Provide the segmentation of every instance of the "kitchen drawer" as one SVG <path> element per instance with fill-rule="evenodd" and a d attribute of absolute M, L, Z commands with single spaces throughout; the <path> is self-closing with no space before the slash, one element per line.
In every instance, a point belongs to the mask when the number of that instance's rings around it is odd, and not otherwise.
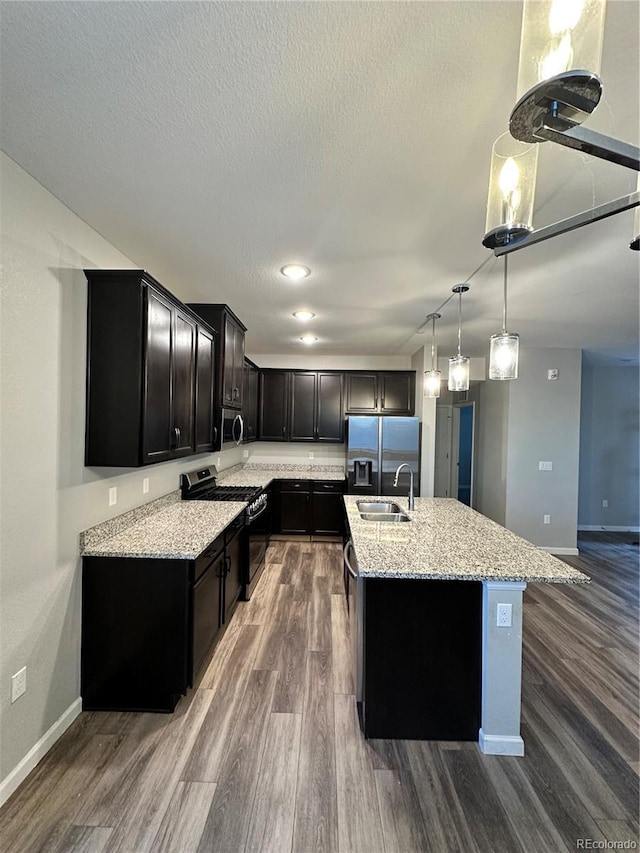
<path fill-rule="evenodd" d="M 280 480 L 280 491 L 296 491 L 307 492 L 311 491 L 312 480 Z"/>
<path fill-rule="evenodd" d="M 313 492 L 343 494 L 345 491 L 345 480 L 335 481 L 329 481 L 317 480 L 313 482 Z"/>
<path fill-rule="evenodd" d="M 215 540 L 211 542 L 203 552 L 198 556 L 194 562 L 194 571 L 193 582 L 197 581 L 208 567 L 224 550 L 224 533 L 217 536 Z"/>
<path fill-rule="evenodd" d="M 244 513 L 237 518 L 232 521 L 225 529 L 224 538 L 225 536 L 225 544 L 228 544 L 244 527 Z"/>

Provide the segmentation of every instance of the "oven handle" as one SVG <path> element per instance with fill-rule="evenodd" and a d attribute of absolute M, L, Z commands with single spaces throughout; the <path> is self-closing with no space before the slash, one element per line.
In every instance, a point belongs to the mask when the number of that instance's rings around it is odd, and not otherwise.
<path fill-rule="evenodd" d="M 263 513 L 267 511 L 268 507 L 268 503 L 265 503 L 258 513 L 252 515 L 247 517 L 247 524 L 250 525 L 254 521 L 260 517 Z"/>

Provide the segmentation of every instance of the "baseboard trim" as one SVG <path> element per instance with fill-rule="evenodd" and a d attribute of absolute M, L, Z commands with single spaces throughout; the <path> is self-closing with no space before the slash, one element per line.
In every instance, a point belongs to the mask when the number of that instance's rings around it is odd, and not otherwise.
<path fill-rule="evenodd" d="M 543 550 L 553 555 L 563 556 L 566 555 L 578 556 L 579 552 L 578 548 L 565 547 L 545 546 L 538 546 Z"/>
<path fill-rule="evenodd" d="M 4 804 L 55 743 L 69 727 L 82 711 L 82 700 L 80 696 L 67 709 L 31 749 L 27 754 L 0 784 L 0 807 Z"/>
<path fill-rule="evenodd" d="M 608 532 L 619 532 L 640 533 L 640 526 L 626 526 L 604 525 L 578 525 L 578 531 L 592 531 L 599 532 L 597 531 Z"/>
<path fill-rule="evenodd" d="M 521 736 L 507 735 L 486 735 L 481 727 L 479 731 L 478 741 L 480 750 L 485 754 L 495 755 L 524 756 L 524 742 Z"/>

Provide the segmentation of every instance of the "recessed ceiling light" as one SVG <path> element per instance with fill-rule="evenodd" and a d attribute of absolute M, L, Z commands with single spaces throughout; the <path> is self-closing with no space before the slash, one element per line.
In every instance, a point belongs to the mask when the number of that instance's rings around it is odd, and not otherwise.
<path fill-rule="evenodd" d="M 310 345 L 314 343 L 318 340 L 318 338 L 312 335 L 305 335 L 301 337 L 300 336 L 299 340 L 308 345 Z"/>
<path fill-rule="evenodd" d="M 308 311 L 297 311 L 293 313 L 294 317 L 302 321 L 307 321 L 315 317 L 315 313 Z"/>
<path fill-rule="evenodd" d="M 311 270 L 307 267 L 299 264 L 288 264 L 283 266 L 280 271 L 282 275 L 293 280 L 299 280 L 305 278 L 310 275 Z"/>

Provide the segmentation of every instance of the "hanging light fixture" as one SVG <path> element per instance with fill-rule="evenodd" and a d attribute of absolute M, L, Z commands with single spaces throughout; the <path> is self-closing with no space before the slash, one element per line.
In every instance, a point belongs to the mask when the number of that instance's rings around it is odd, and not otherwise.
<path fill-rule="evenodd" d="M 505 255 L 504 274 L 503 311 L 502 333 L 492 335 L 490 341 L 489 379 L 496 380 L 509 380 L 518 378 L 519 335 L 507 332 L 507 267 L 508 255 Z"/>
<path fill-rule="evenodd" d="M 449 358 L 448 390 L 453 391 L 468 391 L 469 385 L 470 359 L 461 355 L 461 334 L 462 312 L 462 294 L 469 290 L 469 285 L 461 284 L 453 287 L 451 292 L 459 294 L 458 348 L 456 356 Z"/>
<path fill-rule="evenodd" d="M 636 207 L 634 214 L 633 226 L 632 239 L 629 245 L 629 248 L 636 251 L 640 250 L 640 207 Z M 638 192 L 640 192 L 640 174 L 638 175 L 637 188 Z"/>
<path fill-rule="evenodd" d="M 424 372 L 424 396 L 430 398 L 438 398 L 440 395 L 441 381 L 441 372 L 436 369 L 435 358 L 436 351 L 435 340 L 435 321 L 441 318 L 441 314 L 437 313 L 431 313 L 425 319 L 426 321 L 431 320 L 432 324 L 431 364 L 431 369 Z"/>
<path fill-rule="evenodd" d="M 516 140 L 508 132 L 503 134 L 493 143 L 485 232 L 482 245 L 492 249 L 523 238 L 533 231 L 532 224 L 538 156 L 538 147 L 531 143 L 523 143 Z"/>

